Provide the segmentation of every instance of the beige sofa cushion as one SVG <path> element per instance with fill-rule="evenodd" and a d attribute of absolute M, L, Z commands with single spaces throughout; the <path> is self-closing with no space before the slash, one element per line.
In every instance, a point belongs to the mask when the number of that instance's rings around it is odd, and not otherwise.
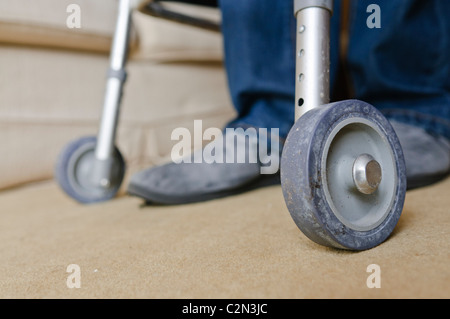
<path fill-rule="evenodd" d="M 2 64 L 0 75 L 0 137 L 2 141 L 2 155 L 0 159 L 0 189 L 35 181 L 51 178 L 57 157 L 64 146 L 72 140 L 87 135 L 96 135 L 102 107 L 108 56 L 77 52 L 6 46 L 0 46 L 0 60 Z M 126 179 L 136 170 L 143 167 L 162 163 L 170 159 L 171 148 L 177 142 L 170 139 L 172 130 L 177 127 L 192 127 L 195 119 L 204 120 L 204 128 L 222 126 L 235 115 L 229 98 L 225 75 L 221 64 L 158 63 L 146 61 L 131 61 L 128 65 L 129 76 L 125 87 L 118 129 L 117 143 L 127 162 L 128 168 Z"/>
<path fill-rule="evenodd" d="M 147 59 L 161 61 L 222 61 L 223 55 L 222 35 L 216 32 L 204 30 L 196 27 L 181 24 L 162 19 L 154 18 L 136 11 L 133 16 L 133 20 L 136 31 L 139 36 L 139 45 L 133 56 L 136 59 Z M 164 3 L 165 8 L 193 17 L 197 17 L 213 21 L 220 23 L 221 19 L 220 12 L 218 9 L 178 3 Z"/>
<path fill-rule="evenodd" d="M 64 146 L 72 140 L 87 135 L 96 135 L 102 106 L 106 75 L 109 59 L 108 55 L 117 15 L 118 0 L 0 0 L 0 60 L 2 64 L 0 75 L 0 137 L 3 141 L 2 155 L 0 159 L 0 189 L 35 181 L 52 178 L 56 158 Z M 221 34 L 176 24 L 133 11 L 133 50 L 127 65 L 129 76 L 125 88 L 119 125 L 117 142 L 127 162 L 128 168 L 126 178 L 139 168 L 164 162 L 169 159 L 171 148 L 175 142 L 170 140 L 170 134 L 173 129 L 181 126 L 191 128 L 195 119 L 203 119 L 205 127 L 211 126 L 220 127 L 234 115 L 221 62 Z M 173 3 L 170 7 L 185 13 L 212 19 L 221 19 L 217 10 Z M 78 4 L 81 9 L 81 29 L 70 29 L 66 27 L 67 7 L 71 4 Z"/>
<path fill-rule="evenodd" d="M 61 47 L 72 49 L 92 50 L 105 52 L 109 50 L 117 13 L 117 1 L 106 0 L 0 0 L 0 42 L 42 46 Z M 66 11 L 70 4 L 76 4 L 80 6 L 81 28 L 68 28 L 66 22 L 71 13 Z"/>
<path fill-rule="evenodd" d="M 116 21 L 118 6 L 118 0 L 0 0 L 0 43 L 6 43 L 84 50 L 102 52 L 109 52 Z M 222 60 L 222 39 L 221 34 L 175 23 L 145 15 L 135 10 L 132 17 L 132 32 L 131 43 L 132 53 L 131 58 L 164 61 L 188 61 L 195 60 L 218 61 Z M 218 9 L 209 8 L 179 3 L 164 4 L 178 12 L 213 20 L 220 21 L 220 14 Z M 68 28 L 66 22 L 71 13 L 66 11 L 70 4 L 77 4 L 80 8 L 81 28 Z"/>

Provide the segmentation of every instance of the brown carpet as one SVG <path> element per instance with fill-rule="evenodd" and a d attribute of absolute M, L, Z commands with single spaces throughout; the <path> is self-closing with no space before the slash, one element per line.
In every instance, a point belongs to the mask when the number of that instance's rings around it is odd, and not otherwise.
<path fill-rule="evenodd" d="M 409 192 L 403 214 L 397 227 L 390 239 L 372 250 L 357 253 L 334 250 L 317 245 L 305 237 L 294 224 L 284 204 L 280 187 L 272 187 L 229 198 L 199 204 L 171 207 L 144 207 L 139 199 L 123 196 L 107 203 L 90 206 L 79 205 L 64 195 L 52 181 L 0 193 L 0 298 L 271 298 L 450 298 L 450 178 L 433 186 Z M 81 288 L 68 289 L 66 282 L 69 275 L 65 270 L 69 264 L 79 264 Z M 369 275 L 366 268 L 371 264 L 378 264 L 381 270 L 381 288 L 368 288 L 366 282 Z"/>

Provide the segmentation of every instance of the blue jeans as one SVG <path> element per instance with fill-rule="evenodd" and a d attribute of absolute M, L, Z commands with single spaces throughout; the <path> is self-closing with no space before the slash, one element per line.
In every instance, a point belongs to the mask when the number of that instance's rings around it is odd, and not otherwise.
<path fill-rule="evenodd" d="M 429 132 L 450 138 L 450 18 L 450 1 L 446 0 L 351 0 L 350 13 L 349 42 L 346 59 L 346 71 L 350 77 L 351 97 L 365 101 L 380 109 L 388 118 L 423 127 Z M 231 97 L 238 115 L 227 127 L 248 126 L 280 129 L 280 138 L 285 138 L 293 124 L 294 118 L 295 71 L 295 20 L 293 14 L 293 0 L 220 0 L 222 15 L 222 31 L 224 36 L 225 64 Z M 336 0 L 331 25 L 331 100 L 340 95 L 337 91 L 339 56 L 339 31 L 341 12 L 341 0 Z M 368 28 L 367 23 L 368 16 L 367 7 L 371 4 L 378 4 L 381 10 L 381 28 Z"/>

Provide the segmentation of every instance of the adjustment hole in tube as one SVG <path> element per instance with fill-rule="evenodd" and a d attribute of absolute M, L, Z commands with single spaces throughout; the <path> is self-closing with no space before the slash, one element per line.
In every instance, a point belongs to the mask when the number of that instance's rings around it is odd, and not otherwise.
<path fill-rule="evenodd" d="M 304 105 L 304 99 L 302 98 L 301 97 L 298 101 L 298 106 L 300 107 Z"/>

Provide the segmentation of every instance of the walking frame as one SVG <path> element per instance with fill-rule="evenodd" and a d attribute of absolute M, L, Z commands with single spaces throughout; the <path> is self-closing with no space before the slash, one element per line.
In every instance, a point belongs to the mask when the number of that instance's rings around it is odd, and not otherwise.
<path fill-rule="evenodd" d="M 312 240 L 323 245 L 341 249 L 360 250 L 371 248 L 381 243 L 389 236 L 396 224 L 403 208 L 406 189 L 406 178 L 403 154 L 397 137 L 389 123 L 374 107 L 362 101 L 352 100 L 330 103 L 330 22 L 333 11 L 333 0 L 293 0 L 294 14 L 297 20 L 296 36 L 295 123 L 286 139 L 281 160 L 281 185 L 287 206 L 297 226 Z M 125 68 L 130 34 L 132 10 L 138 9 L 145 14 L 203 28 L 215 32 L 220 31 L 220 25 L 211 21 L 189 17 L 167 9 L 158 1 L 119 0 L 118 16 L 111 49 L 102 114 L 97 137 L 81 139 L 72 143 L 62 152 L 56 170 L 56 177 L 62 188 L 73 198 L 83 203 L 99 202 L 113 198 L 119 189 L 125 170 L 125 163 L 115 143 L 123 87 L 127 76 Z M 181 2 L 199 3 L 215 6 L 218 2 L 206 0 L 185 0 Z"/>

